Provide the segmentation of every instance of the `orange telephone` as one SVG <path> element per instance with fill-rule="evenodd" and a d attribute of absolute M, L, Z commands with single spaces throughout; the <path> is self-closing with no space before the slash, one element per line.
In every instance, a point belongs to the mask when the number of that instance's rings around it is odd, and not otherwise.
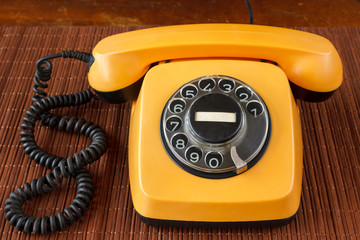
<path fill-rule="evenodd" d="M 102 97 L 112 103 L 134 98 L 131 118 L 129 152 L 130 183 L 134 207 L 145 222 L 156 223 L 172 219 L 177 224 L 189 222 L 203 223 L 246 222 L 281 220 L 289 218 L 295 214 L 299 206 L 301 189 L 302 167 L 302 140 L 299 113 L 289 85 L 288 79 L 299 88 L 324 96 L 338 88 L 342 80 L 342 68 L 341 61 L 335 49 L 329 41 L 317 35 L 294 30 L 266 26 L 227 24 L 201 24 L 155 28 L 125 33 L 111 36 L 99 42 L 93 51 L 94 60 L 89 72 L 89 84 Z M 152 67 L 155 62 L 162 63 Z"/>
<path fill-rule="evenodd" d="M 99 96 L 112 104 L 132 100 L 132 104 L 129 144 L 129 163 L 131 192 L 134 206 L 141 219 L 146 223 L 178 226 L 231 225 L 254 223 L 281 223 L 295 215 L 300 202 L 303 157 L 301 127 L 298 108 L 294 100 L 292 88 L 305 97 L 327 98 L 342 84 L 342 65 L 338 54 L 332 44 L 323 37 L 299 31 L 266 26 L 231 24 L 198 24 L 155 28 L 123 33 L 105 38 L 96 45 L 91 55 L 76 55 L 76 57 L 89 63 L 89 83 Z M 33 195 L 52 190 L 60 180 L 60 175 L 73 175 L 84 165 L 93 161 L 105 151 L 107 143 L 103 133 L 94 125 L 88 133 L 81 126 L 87 124 L 73 119 L 59 120 L 59 128 L 73 129 L 92 137 L 95 142 L 90 150 L 51 165 L 54 172 L 42 180 L 40 185 L 24 184 L 24 190 L 18 188 L 7 201 L 7 219 L 21 230 L 45 233 L 63 228 L 77 218 L 88 206 L 90 187 L 80 191 L 80 195 L 72 206 L 61 214 L 38 220 L 20 214 L 21 204 Z M 33 121 L 41 119 L 39 111 L 47 112 L 47 105 L 58 107 L 56 100 L 47 100 L 42 92 L 37 91 L 38 97 L 25 120 L 23 138 L 31 158 L 42 160 L 43 153 L 36 152 L 29 132 Z M 38 71 L 43 79 L 48 79 L 48 69 L 52 66 L 46 59 L 71 56 L 67 53 L 40 59 Z M 66 97 L 67 101 L 79 105 L 80 99 L 92 98 L 92 92 L 88 91 L 82 95 Z M 55 117 L 45 116 L 43 122 L 48 125 L 56 125 Z M 81 180 L 83 186 L 89 180 Z M 79 170 L 81 177 L 87 175 Z"/>

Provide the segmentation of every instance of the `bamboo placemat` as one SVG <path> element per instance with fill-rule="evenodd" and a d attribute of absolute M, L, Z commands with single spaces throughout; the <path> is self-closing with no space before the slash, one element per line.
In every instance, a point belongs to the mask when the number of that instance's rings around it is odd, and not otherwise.
<path fill-rule="evenodd" d="M 34 27 L 0 27 L 0 116 L 1 122 L 0 139 L 0 231 L 3 239 L 10 238 L 23 239 L 27 238 L 64 239 L 86 238 L 101 239 L 211 239 L 285 239 L 289 238 L 306 239 L 325 238 L 360 239 L 360 127 L 360 36 L 360 28 L 300 28 L 324 36 L 331 40 L 339 52 L 344 64 L 344 82 L 340 89 L 326 102 L 318 103 L 298 102 L 301 114 L 304 146 L 304 169 L 301 204 L 295 219 L 288 225 L 279 227 L 221 229 L 173 228 L 147 226 L 138 219 L 132 205 L 129 187 L 127 155 L 130 104 L 111 105 L 100 101 L 94 101 L 90 104 L 54 111 L 63 115 L 82 117 L 99 125 L 106 131 L 110 142 L 108 151 L 101 159 L 88 167 L 95 184 L 94 198 L 88 210 L 81 219 L 61 232 L 43 236 L 26 235 L 17 231 L 4 219 L 4 201 L 16 187 L 44 175 L 48 171 L 29 160 L 23 151 L 19 141 L 21 119 L 31 102 L 33 79 L 36 61 L 39 57 L 65 50 L 90 51 L 101 38 L 117 33 L 134 29 L 138 27 L 70 27 L 56 28 Z M 59 59 L 53 61 L 54 68 L 53 78 L 47 91 L 50 95 L 80 91 L 88 87 L 86 77 L 86 65 L 75 60 Z M 37 126 L 35 133 L 40 147 L 54 154 L 65 157 L 85 148 L 90 141 L 84 137 Z M 76 187 L 73 180 L 66 180 L 59 189 L 31 200 L 24 205 L 24 209 L 27 214 L 38 216 L 49 215 L 61 210 L 70 203 L 75 195 Z"/>

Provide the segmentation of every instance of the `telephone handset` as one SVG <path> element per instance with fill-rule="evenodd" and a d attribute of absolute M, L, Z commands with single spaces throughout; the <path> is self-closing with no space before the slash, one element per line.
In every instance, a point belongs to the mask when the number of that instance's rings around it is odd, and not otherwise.
<path fill-rule="evenodd" d="M 178 59 L 223 58 L 265 59 L 277 63 L 293 83 L 302 88 L 317 92 L 332 92 L 340 86 L 342 79 L 342 72 L 341 61 L 336 50 L 328 40 L 320 36 L 305 32 L 276 27 L 234 24 L 199 24 L 195 25 L 189 25 L 154 28 L 123 33 L 105 38 L 98 43 L 93 50 L 94 61 L 91 66 L 89 73 L 89 82 L 92 87 L 109 102 L 117 102 L 131 98 L 137 98 L 138 82 L 148 70 L 152 64 L 161 61 Z"/>
<path fill-rule="evenodd" d="M 48 60 L 59 57 L 72 57 L 89 63 L 89 83 L 98 96 L 112 104 L 132 100 L 129 139 L 129 172 L 132 200 L 140 219 L 147 223 L 178 226 L 231 225 L 254 223 L 282 223 L 295 215 L 300 203 L 303 149 L 299 111 L 294 99 L 292 89 L 311 95 L 329 97 L 342 83 L 342 67 L 340 57 L 331 43 L 323 37 L 299 31 L 273 27 L 233 24 L 198 24 L 155 28 L 123 33 L 105 38 L 94 47 L 92 55 L 78 52 L 65 52 L 41 58 L 38 62 L 35 80 L 33 104 L 24 118 L 21 133 L 25 151 L 33 160 L 54 170 L 46 176 L 25 184 L 6 200 L 6 219 L 20 230 L 45 233 L 63 229 L 81 216 L 89 205 L 92 194 L 91 178 L 82 167 L 98 159 L 105 152 L 107 145 L 105 133 L 97 126 L 82 119 L 55 116 L 48 112 L 52 109 L 89 102 L 94 96 L 90 90 L 75 94 L 45 98 L 46 94 L 37 88 L 45 88 L 51 74 L 51 64 Z M 47 153 L 39 149 L 34 138 L 34 127 L 36 120 L 48 126 L 82 133 L 92 138 L 93 144 L 74 156 L 63 159 Z M 37 218 L 25 215 L 21 210 L 23 202 L 36 195 L 50 191 L 70 175 L 75 176 L 78 183 L 78 193 L 73 203 L 63 211 L 49 217 Z"/>

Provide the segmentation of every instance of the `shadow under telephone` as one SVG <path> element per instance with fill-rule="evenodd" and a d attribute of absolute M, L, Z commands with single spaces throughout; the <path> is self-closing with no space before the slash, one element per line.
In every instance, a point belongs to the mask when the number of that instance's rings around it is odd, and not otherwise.
<path fill-rule="evenodd" d="M 92 194 L 91 179 L 82 167 L 99 158 L 105 152 L 107 145 L 105 133 L 97 126 L 80 119 L 59 117 L 47 113 L 53 108 L 81 104 L 90 101 L 95 95 L 89 90 L 77 94 L 47 98 L 45 93 L 37 88 L 46 88 L 51 74 L 51 59 L 58 57 L 73 57 L 89 63 L 89 83 L 99 97 L 110 103 L 119 103 L 133 99 L 129 137 L 129 164 L 131 193 L 134 206 L 141 219 L 146 223 L 179 226 L 194 226 L 227 224 L 227 226 L 249 223 L 281 223 L 295 215 L 300 203 L 302 172 L 302 139 L 299 112 L 294 99 L 292 89 L 311 97 L 326 98 L 339 87 L 342 81 L 342 65 L 336 50 L 328 40 L 316 35 L 299 31 L 273 27 L 233 24 L 198 24 L 147 29 L 124 33 L 105 38 L 94 47 L 92 55 L 78 52 L 65 52 L 45 57 L 38 62 L 34 102 L 24 119 L 22 135 L 25 151 L 32 158 L 54 171 L 18 189 L 6 201 L 6 217 L 12 225 L 25 232 L 44 233 L 62 229 L 81 216 L 89 205 Z M 66 159 L 42 152 L 36 146 L 33 134 L 33 127 L 36 121 L 41 121 L 43 125 L 82 133 L 94 140 L 88 148 Z M 60 183 L 62 177 L 75 176 L 78 182 L 78 194 L 70 207 L 54 216 L 40 218 L 30 217 L 22 213 L 21 206 L 28 199 L 35 195 L 50 191 Z"/>

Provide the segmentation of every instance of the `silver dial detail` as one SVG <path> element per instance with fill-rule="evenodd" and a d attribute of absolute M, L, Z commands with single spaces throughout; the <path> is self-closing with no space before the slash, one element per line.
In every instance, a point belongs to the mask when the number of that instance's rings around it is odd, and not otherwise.
<path fill-rule="evenodd" d="M 265 103 L 256 91 L 245 83 L 232 77 L 220 75 L 208 75 L 193 80 L 187 83 L 175 92 L 164 107 L 160 125 L 160 129 L 163 143 L 169 155 L 173 161 L 186 170 L 198 176 L 213 178 L 227 177 L 242 173 L 252 167 L 261 157 L 264 153 L 270 138 L 271 126 L 270 116 Z"/>

